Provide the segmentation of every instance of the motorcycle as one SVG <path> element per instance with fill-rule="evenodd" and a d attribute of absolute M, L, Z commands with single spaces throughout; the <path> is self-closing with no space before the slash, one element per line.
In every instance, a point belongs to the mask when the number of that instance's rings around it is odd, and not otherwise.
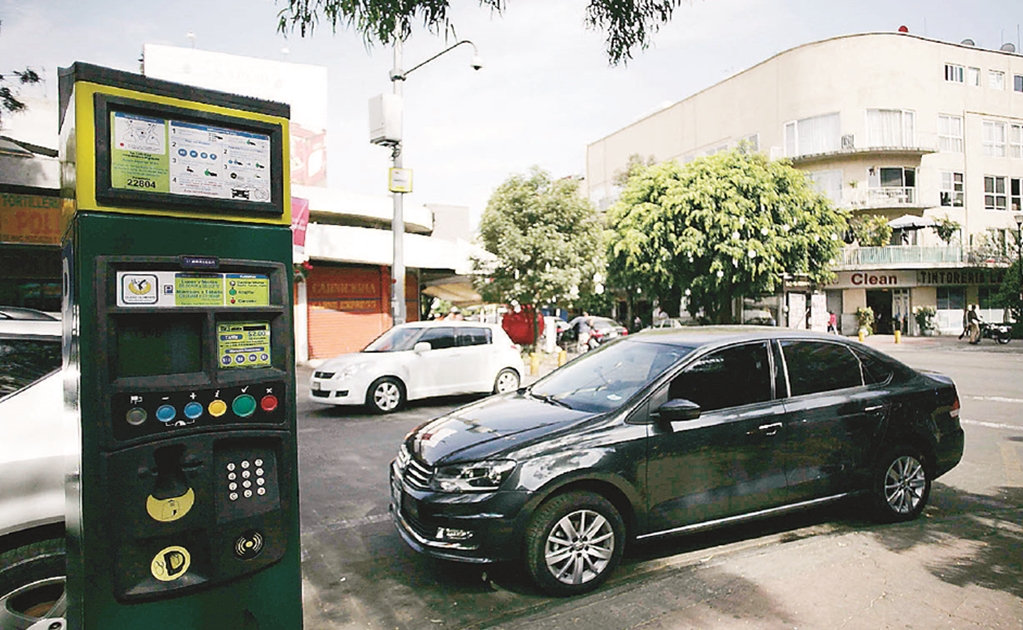
<path fill-rule="evenodd" d="M 978 321 L 971 331 L 969 343 L 975 345 L 985 338 L 992 339 L 1001 344 L 1007 344 L 1011 339 L 1011 325 L 1004 323 L 991 323 L 983 321 Z"/>

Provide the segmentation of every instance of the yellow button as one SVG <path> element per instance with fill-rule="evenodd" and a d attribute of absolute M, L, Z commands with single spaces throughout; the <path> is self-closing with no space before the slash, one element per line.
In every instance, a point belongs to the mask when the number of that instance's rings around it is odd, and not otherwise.
<path fill-rule="evenodd" d="M 211 416 L 215 417 L 219 417 L 225 414 L 227 410 L 227 404 L 222 400 L 216 399 L 211 402 L 208 407 L 208 410 Z"/>

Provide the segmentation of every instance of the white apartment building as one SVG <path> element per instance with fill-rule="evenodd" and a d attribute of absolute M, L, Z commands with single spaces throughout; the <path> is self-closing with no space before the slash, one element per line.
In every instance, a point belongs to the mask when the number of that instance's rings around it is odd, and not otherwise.
<path fill-rule="evenodd" d="M 824 288 L 828 309 L 840 314 L 844 332 L 854 332 L 856 308 L 870 305 L 878 316 L 878 332 L 891 332 L 896 325 L 909 334 L 916 331 L 911 309 L 925 305 L 937 308 L 939 329 L 945 333 L 959 333 L 964 306 L 978 303 L 985 318 L 1001 322 L 1004 313 L 990 305 L 1009 263 L 1017 257 L 1012 236 L 1023 204 L 1023 58 L 1010 43 L 995 51 L 978 48 L 969 40 L 957 45 L 899 32 L 850 35 L 802 45 L 777 55 L 587 146 L 587 182 L 590 199 L 604 210 L 618 197 L 613 178 L 624 169 L 630 156 L 685 162 L 734 147 L 743 141 L 774 158 L 788 158 L 839 206 L 859 215 L 880 215 L 908 226 L 895 232 L 890 247 L 845 247 L 835 282 Z M 961 234 L 946 244 L 926 225 L 934 218 L 947 217 L 962 225 Z"/>

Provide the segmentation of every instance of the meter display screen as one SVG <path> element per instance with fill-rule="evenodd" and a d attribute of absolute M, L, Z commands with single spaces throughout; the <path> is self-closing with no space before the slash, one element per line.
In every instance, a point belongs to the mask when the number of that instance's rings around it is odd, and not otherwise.
<path fill-rule="evenodd" d="M 202 371 L 201 351 L 202 333 L 202 320 L 195 317 L 177 317 L 166 314 L 135 316 L 119 321 L 117 328 L 117 353 L 114 373 L 119 378 L 192 373 Z"/>
<path fill-rule="evenodd" d="M 221 322 L 217 324 L 217 340 L 218 362 L 222 369 L 247 368 L 261 368 L 270 366 L 272 357 L 271 344 L 270 323 L 265 321 L 258 322 Z"/>

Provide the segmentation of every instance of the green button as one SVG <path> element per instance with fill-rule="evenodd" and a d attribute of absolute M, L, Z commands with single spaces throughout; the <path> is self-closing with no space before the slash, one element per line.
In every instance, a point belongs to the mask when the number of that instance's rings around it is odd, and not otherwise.
<path fill-rule="evenodd" d="M 232 410 L 238 417 L 246 418 L 252 415 L 256 408 L 256 400 L 250 395 L 244 394 L 235 398 L 232 403 Z"/>

